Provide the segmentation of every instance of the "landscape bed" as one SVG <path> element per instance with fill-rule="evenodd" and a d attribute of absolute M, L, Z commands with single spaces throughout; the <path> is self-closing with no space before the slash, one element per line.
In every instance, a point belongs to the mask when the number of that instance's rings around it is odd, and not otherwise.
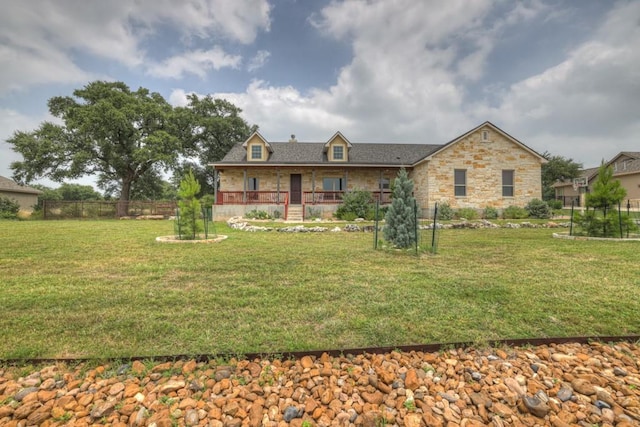
<path fill-rule="evenodd" d="M 241 354 L 455 342 L 489 343 L 496 339 L 561 336 L 630 335 L 640 333 L 640 268 L 637 262 L 638 241 L 619 244 L 596 241 L 569 241 L 552 239 L 550 229 L 441 230 L 437 255 L 388 250 L 372 250 L 372 233 L 245 233 L 217 223 L 217 232 L 230 237 L 219 245 L 161 245 L 154 238 L 173 233 L 172 221 L 1 221 L 0 226 L 0 303 L 2 307 L 0 359 L 148 356 L 178 354 Z"/>

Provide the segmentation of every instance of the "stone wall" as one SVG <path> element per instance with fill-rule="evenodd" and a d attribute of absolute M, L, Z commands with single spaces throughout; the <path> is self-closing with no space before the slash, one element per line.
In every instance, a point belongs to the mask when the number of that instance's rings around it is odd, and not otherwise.
<path fill-rule="evenodd" d="M 533 198 L 541 198 L 541 162 L 538 157 L 503 135 L 491 129 L 481 128 L 438 153 L 426 164 L 421 164 L 416 167 L 411 175 L 415 182 L 417 196 L 423 209 L 432 210 L 436 202 L 446 202 L 453 208 L 468 208 L 483 209 L 487 207 L 502 209 L 513 205 L 523 207 Z M 457 198 L 454 194 L 454 169 L 466 169 L 466 196 Z M 502 197 L 502 170 L 514 170 L 514 186 L 513 197 Z M 482 140 L 482 130 L 488 130 L 488 137 L 486 141 Z"/>

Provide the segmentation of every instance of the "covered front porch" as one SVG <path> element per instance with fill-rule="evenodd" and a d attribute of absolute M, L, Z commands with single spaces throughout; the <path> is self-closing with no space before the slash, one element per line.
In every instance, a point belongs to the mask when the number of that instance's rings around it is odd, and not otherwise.
<path fill-rule="evenodd" d="M 264 210 L 271 214 L 272 212 L 279 211 L 282 219 L 289 220 L 289 206 L 301 207 L 303 221 L 307 215 L 309 207 L 319 208 L 323 206 L 322 212 L 334 212 L 343 201 L 344 194 L 349 191 L 325 191 L 321 190 L 309 191 L 301 191 L 299 196 L 294 195 L 294 199 L 298 199 L 300 203 L 292 203 L 291 191 L 253 191 L 245 190 L 241 191 L 216 191 L 216 207 L 228 207 L 222 211 L 247 212 L 254 209 L 259 210 Z M 378 202 L 382 205 L 390 204 L 392 194 L 389 189 L 374 191 L 369 191 L 374 202 Z M 230 209 L 232 205 L 240 208 Z"/>
<path fill-rule="evenodd" d="M 344 195 L 350 191 L 358 190 L 370 192 L 373 200 L 383 205 L 391 203 L 390 181 L 398 174 L 396 168 L 361 167 L 337 167 L 333 165 L 329 167 L 302 167 L 298 166 L 260 167 L 232 167 L 216 168 L 215 172 L 219 187 L 215 194 L 215 206 L 220 218 L 227 216 L 239 216 L 252 211 L 265 211 L 272 217 L 293 221 L 304 220 L 310 217 L 331 218 L 343 201 Z"/>

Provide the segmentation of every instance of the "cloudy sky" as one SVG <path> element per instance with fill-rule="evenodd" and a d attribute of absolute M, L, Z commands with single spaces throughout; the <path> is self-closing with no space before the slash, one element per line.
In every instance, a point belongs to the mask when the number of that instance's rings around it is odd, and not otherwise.
<path fill-rule="evenodd" d="M 4 0 L 0 23 L 0 175 L 11 176 L 10 162 L 19 159 L 5 140 L 17 130 L 30 130 L 49 118 L 45 102 L 52 96 L 67 95 L 93 80 L 120 80 L 136 90 L 140 85 L 158 92 L 175 105 L 184 104 L 186 93 L 210 94 L 227 99 L 242 108 L 244 118 L 271 141 L 286 141 L 292 133 L 301 141 L 325 141 L 338 130 L 353 142 L 445 143 L 487 119 L 539 152 L 549 151 L 592 167 L 622 151 L 640 151 L 640 1 L 476 0 L 342 0 L 135 0 L 86 1 L 76 0 Z"/>

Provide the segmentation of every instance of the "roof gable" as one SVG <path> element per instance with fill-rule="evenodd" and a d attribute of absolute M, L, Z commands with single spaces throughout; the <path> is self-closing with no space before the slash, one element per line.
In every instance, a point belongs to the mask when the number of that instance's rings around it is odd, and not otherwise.
<path fill-rule="evenodd" d="M 353 146 L 349 140 L 339 131 L 337 131 L 324 145 L 324 151 L 325 151 L 330 147 L 333 142 L 339 141 L 344 142 L 349 149 L 353 147 Z"/>
<path fill-rule="evenodd" d="M 485 122 L 461 135 L 443 145 L 437 150 L 431 153 L 425 158 L 422 161 L 430 160 L 434 156 L 465 139 L 470 135 L 484 129 L 488 129 L 498 133 L 517 146 L 528 152 L 539 160 L 543 164 L 548 161 L 540 154 L 504 131 L 495 125 L 488 121 Z"/>
<path fill-rule="evenodd" d="M 253 134 L 248 137 L 242 145 L 243 148 L 246 149 L 249 143 L 253 140 L 257 138 L 258 139 L 263 143 L 269 152 L 273 152 L 273 150 L 271 144 L 257 131 L 256 130 Z"/>

